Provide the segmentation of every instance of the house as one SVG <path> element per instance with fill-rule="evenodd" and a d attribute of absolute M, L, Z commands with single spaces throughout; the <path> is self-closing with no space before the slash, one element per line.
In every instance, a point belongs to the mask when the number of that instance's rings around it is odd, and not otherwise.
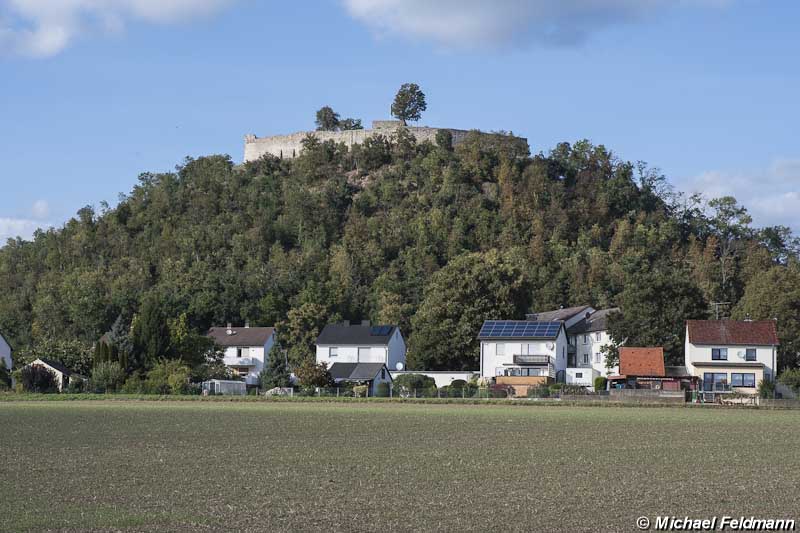
<path fill-rule="evenodd" d="M 259 385 L 259 374 L 264 368 L 275 342 L 275 332 L 273 327 L 250 327 L 248 322 L 244 327 L 232 327 L 230 323 L 225 327 L 212 327 L 207 334 L 216 344 L 224 350 L 223 362 L 228 367 L 249 387 Z"/>
<path fill-rule="evenodd" d="M 4 361 L 6 369 L 10 370 L 13 368 L 12 349 L 10 344 L 4 337 L 0 331 L 0 360 Z"/>
<path fill-rule="evenodd" d="M 87 378 L 69 369 L 60 362 L 54 360 L 43 358 L 38 358 L 26 366 L 43 367 L 55 375 L 55 381 L 59 392 L 66 390 L 69 384 L 74 382 L 81 381 L 86 382 Z"/>
<path fill-rule="evenodd" d="M 616 375 L 619 371 L 618 367 L 606 368 L 605 355 L 602 351 L 604 347 L 612 342 L 608 332 L 608 319 L 613 313 L 618 312 L 620 308 L 612 308 L 597 310 L 590 306 L 585 305 L 550 311 L 538 312 L 525 315 L 529 320 L 552 321 L 562 321 L 566 328 L 568 342 L 567 355 L 567 366 L 563 377 L 559 375 L 557 380 L 588 387 L 593 387 L 594 377 Z"/>
<path fill-rule="evenodd" d="M 316 363 L 325 363 L 330 367 L 336 363 L 383 363 L 387 368 L 402 369 L 406 364 L 406 345 L 399 328 L 393 325 L 378 325 L 372 326 L 369 321 L 363 321 L 359 324 L 351 324 L 348 320 L 338 324 L 330 324 L 326 325 L 316 340 Z"/>
<path fill-rule="evenodd" d="M 529 388 L 554 381 L 559 373 L 563 375 L 567 367 L 567 350 L 568 344 L 565 323 L 559 320 L 542 321 L 536 320 L 486 320 L 483 324 L 478 336 L 480 343 L 480 372 L 482 377 L 494 379 L 496 384 L 512 386 L 517 396 L 524 396 Z"/>
<path fill-rule="evenodd" d="M 646 389 L 676 391 L 693 389 L 696 378 L 690 375 L 685 367 L 665 367 L 663 347 L 620 347 L 619 352 L 619 374 L 610 376 L 608 378 L 612 388 Z"/>
<path fill-rule="evenodd" d="M 368 385 L 369 396 L 378 396 L 378 390 L 377 389 L 379 384 L 384 383 L 391 385 L 392 378 L 385 363 L 373 363 L 337 362 L 330 366 L 329 371 L 335 383 L 348 383 L 358 385 Z"/>
<path fill-rule="evenodd" d="M 774 379 L 777 366 L 777 348 L 779 344 L 775 320 L 688 320 L 686 327 L 685 352 L 685 365 L 690 374 L 698 378 L 702 385 L 702 390 L 715 393 L 738 392 L 754 395 L 761 380 L 770 381 Z"/>

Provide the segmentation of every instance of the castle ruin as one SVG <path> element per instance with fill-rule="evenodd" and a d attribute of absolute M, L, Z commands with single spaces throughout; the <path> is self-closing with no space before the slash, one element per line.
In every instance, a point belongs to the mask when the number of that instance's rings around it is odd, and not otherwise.
<path fill-rule="evenodd" d="M 361 144 L 368 138 L 375 135 L 383 135 L 390 138 L 402 126 L 402 122 L 395 120 L 377 120 L 372 122 L 372 129 L 365 129 L 338 131 L 314 131 L 300 132 L 284 135 L 261 137 L 251 134 L 245 135 L 244 156 L 244 162 L 255 161 L 268 154 L 281 158 L 293 158 L 299 155 L 302 149 L 302 141 L 308 134 L 313 135 L 322 142 L 331 140 L 337 143 L 344 143 L 348 148 L 357 144 Z M 436 134 L 440 131 L 449 131 L 452 136 L 453 146 L 457 145 L 465 139 L 470 131 L 456 129 L 410 126 L 406 126 L 407 131 L 419 142 L 429 141 L 435 143 Z"/>

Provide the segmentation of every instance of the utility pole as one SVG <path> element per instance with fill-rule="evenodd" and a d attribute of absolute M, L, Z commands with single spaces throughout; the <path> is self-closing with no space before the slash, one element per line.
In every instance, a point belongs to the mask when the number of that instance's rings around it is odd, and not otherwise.
<path fill-rule="evenodd" d="M 711 305 L 714 309 L 715 320 L 720 320 L 721 309 L 725 307 L 730 306 L 731 302 L 710 302 Z M 722 318 L 726 318 L 728 317 L 724 317 Z"/>

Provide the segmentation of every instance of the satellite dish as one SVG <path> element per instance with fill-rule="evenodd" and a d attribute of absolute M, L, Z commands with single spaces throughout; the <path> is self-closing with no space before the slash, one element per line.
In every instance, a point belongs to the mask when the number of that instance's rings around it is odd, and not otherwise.
<path fill-rule="evenodd" d="M 739 350 L 737 353 L 738 357 L 743 359 L 745 355 L 745 352 L 743 350 Z"/>
<path fill-rule="evenodd" d="M 554 343 L 550 342 L 549 341 L 546 345 L 546 346 L 549 350 L 553 350 L 554 348 Z"/>
<path fill-rule="evenodd" d="M 233 333 L 232 329 L 227 329 L 226 332 L 226 334 L 230 336 L 230 335 L 234 334 Z"/>
<path fill-rule="evenodd" d="M 401 362 L 397 362 L 395 366 L 397 371 L 402 371 L 404 367 L 404 364 Z"/>

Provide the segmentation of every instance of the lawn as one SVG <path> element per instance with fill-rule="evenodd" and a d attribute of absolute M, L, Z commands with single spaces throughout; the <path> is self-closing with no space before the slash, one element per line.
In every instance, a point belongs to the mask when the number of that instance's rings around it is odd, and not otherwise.
<path fill-rule="evenodd" d="M 797 518 L 800 427 L 800 411 L 658 408 L 610 408 L 318 403 L 256 403 L 92 401 L 0 403 L 0 531 L 86 530 L 169 531 L 458 531 L 563 531 L 634 530 L 636 516 L 675 515 L 701 517 L 720 515 Z"/>

